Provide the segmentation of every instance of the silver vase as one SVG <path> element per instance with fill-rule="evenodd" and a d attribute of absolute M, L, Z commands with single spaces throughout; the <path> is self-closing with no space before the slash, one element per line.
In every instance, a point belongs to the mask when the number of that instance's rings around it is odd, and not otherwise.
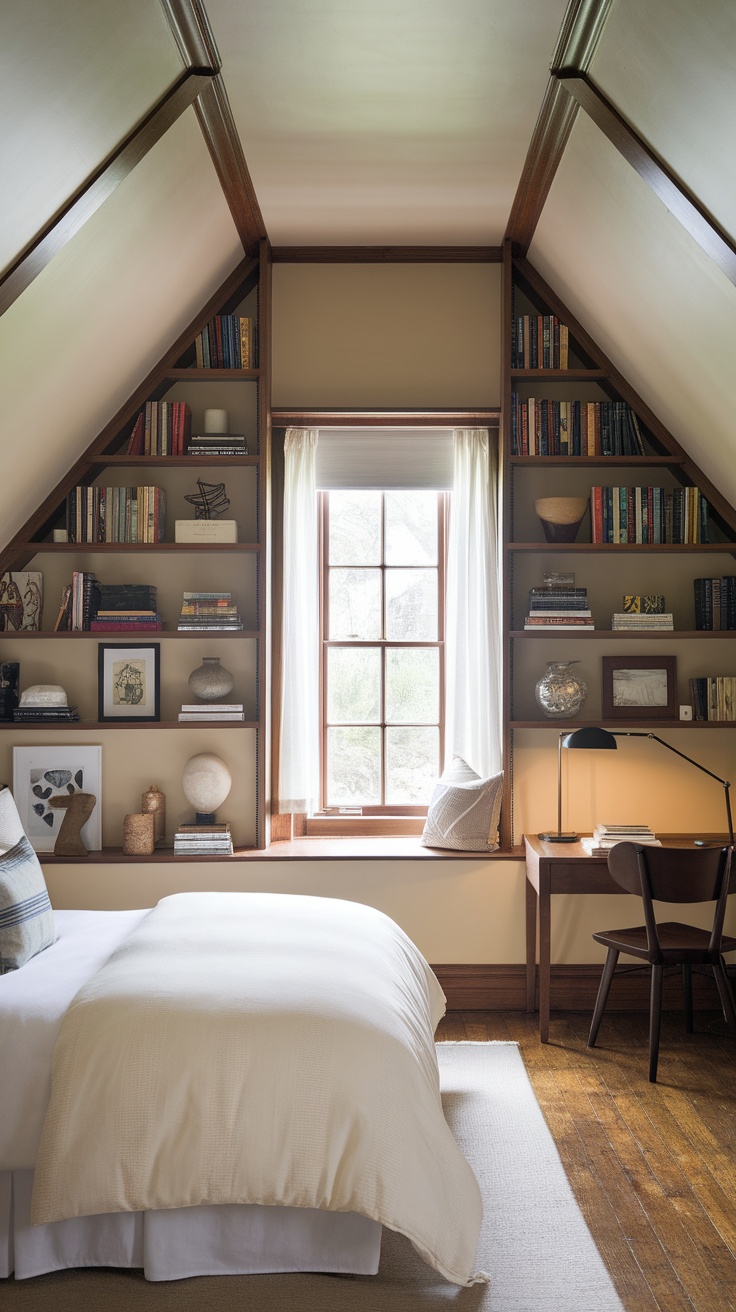
<path fill-rule="evenodd" d="M 543 714 L 549 718 L 572 718 L 582 709 L 587 696 L 587 685 L 575 672 L 573 668 L 577 661 L 548 661 L 546 673 L 538 680 L 535 689 L 536 700 Z"/>
<path fill-rule="evenodd" d="M 188 685 L 193 695 L 203 701 L 223 701 L 230 693 L 234 685 L 234 677 L 231 672 L 221 665 L 219 657 L 204 657 L 201 664 L 189 676 Z"/>

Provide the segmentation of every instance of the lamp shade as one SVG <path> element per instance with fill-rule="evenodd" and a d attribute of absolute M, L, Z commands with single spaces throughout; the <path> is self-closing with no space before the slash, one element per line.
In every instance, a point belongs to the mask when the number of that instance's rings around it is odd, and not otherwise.
<path fill-rule="evenodd" d="M 605 729 L 593 726 L 586 726 L 570 733 L 563 738 L 562 747 L 569 749 L 592 749 L 617 750 L 617 745 L 614 735 Z"/>

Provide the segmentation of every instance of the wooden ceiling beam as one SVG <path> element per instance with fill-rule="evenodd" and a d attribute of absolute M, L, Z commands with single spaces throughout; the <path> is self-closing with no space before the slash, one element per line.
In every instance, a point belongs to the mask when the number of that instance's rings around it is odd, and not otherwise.
<path fill-rule="evenodd" d="M 534 130 L 508 221 L 505 237 L 519 254 L 526 254 L 531 242 L 578 111 L 578 104 L 554 75 L 556 69 L 562 67 L 584 71 L 589 67 L 608 15 L 612 0 L 570 0 L 551 65 L 552 72 Z"/>
<path fill-rule="evenodd" d="M 731 283 L 736 285 L 736 245 L 696 197 L 651 149 L 585 74 L 575 70 L 561 69 L 556 75 L 559 84 L 578 106 L 582 108 L 700 246 L 726 275 Z"/>
<path fill-rule="evenodd" d="M 290 263 L 417 263 L 421 262 L 442 263 L 501 263 L 503 256 L 502 247 L 493 246 L 397 246 L 283 246 L 273 247 L 271 253 L 273 262 Z"/>
<path fill-rule="evenodd" d="M 187 108 L 193 103 L 214 77 L 211 69 L 188 69 L 145 117 L 85 181 L 0 276 L 0 314 L 4 313 L 46 266 L 96 211 Z"/>
<path fill-rule="evenodd" d="M 255 258 L 258 254 L 260 241 L 268 239 L 266 230 L 220 70 L 221 60 L 214 36 L 202 0 L 160 0 L 181 56 L 187 66 L 196 67 L 204 59 L 216 69 L 216 74 L 202 92 L 195 105 L 195 112 L 245 254 Z"/>

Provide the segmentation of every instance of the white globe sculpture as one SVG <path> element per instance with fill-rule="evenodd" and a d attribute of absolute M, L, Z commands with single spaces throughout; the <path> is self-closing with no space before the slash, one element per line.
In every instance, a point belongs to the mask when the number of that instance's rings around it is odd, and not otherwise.
<path fill-rule="evenodd" d="M 189 759 L 184 767 L 182 775 L 182 787 L 186 799 L 198 814 L 213 815 L 228 796 L 232 785 L 232 777 L 229 769 L 225 762 L 212 753 L 199 753 Z"/>

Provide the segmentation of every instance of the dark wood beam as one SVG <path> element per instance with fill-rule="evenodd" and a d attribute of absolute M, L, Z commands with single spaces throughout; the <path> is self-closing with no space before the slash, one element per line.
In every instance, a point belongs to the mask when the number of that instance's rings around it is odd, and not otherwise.
<path fill-rule="evenodd" d="M 271 411 L 272 428 L 296 427 L 421 427 L 444 428 L 470 426 L 497 427 L 500 420 L 500 410 L 496 408 L 463 410 L 457 409 L 442 411 L 398 411 L 356 410 L 346 411 L 278 408 Z"/>
<path fill-rule="evenodd" d="M 0 278 L 0 314 L 4 313 L 51 260 L 87 221 L 180 116 L 212 81 L 213 71 L 206 69 L 191 69 L 186 71 L 145 117 L 85 181 L 6 269 Z"/>
<path fill-rule="evenodd" d="M 700 246 L 726 275 L 736 286 L 736 245 L 697 198 L 650 148 L 584 73 L 562 68 L 556 75 L 559 84 L 578 106 L 582 108 Z"/>
<path fill-rule="evenodd" d="M 219 73 L 221 60 L 202 0 L 160 0 L 182 58 L 188 67 L 194 67 L 205 58 L 212 61 L 217 73 L 196 103 L 195 111 L 235 226 L 246 254 L 256 258 L 261 240 L 267 240 L 267 233 L 250 175 L 224 83 Z"/>
<path fill-rule="evenodd" d="M 578 111 L 578 105 L 553 75 L 548 84 L 529 148 L 509 218 L 505 239 L 510 240 L 518 253 L 525 254 L 531 242 Z M 612 0 L 571 0 L 563 23 L 551 66 L 552 70 L 561 67 L 587 70 L 606 21 Z"/>
<path fill-rule="evenodd" d="M 318 263 L 405 262 L 500 263 L 502 259 L 502 248 L 494 246 L 281 246 L 272 248 L 272 262 Z"/>

